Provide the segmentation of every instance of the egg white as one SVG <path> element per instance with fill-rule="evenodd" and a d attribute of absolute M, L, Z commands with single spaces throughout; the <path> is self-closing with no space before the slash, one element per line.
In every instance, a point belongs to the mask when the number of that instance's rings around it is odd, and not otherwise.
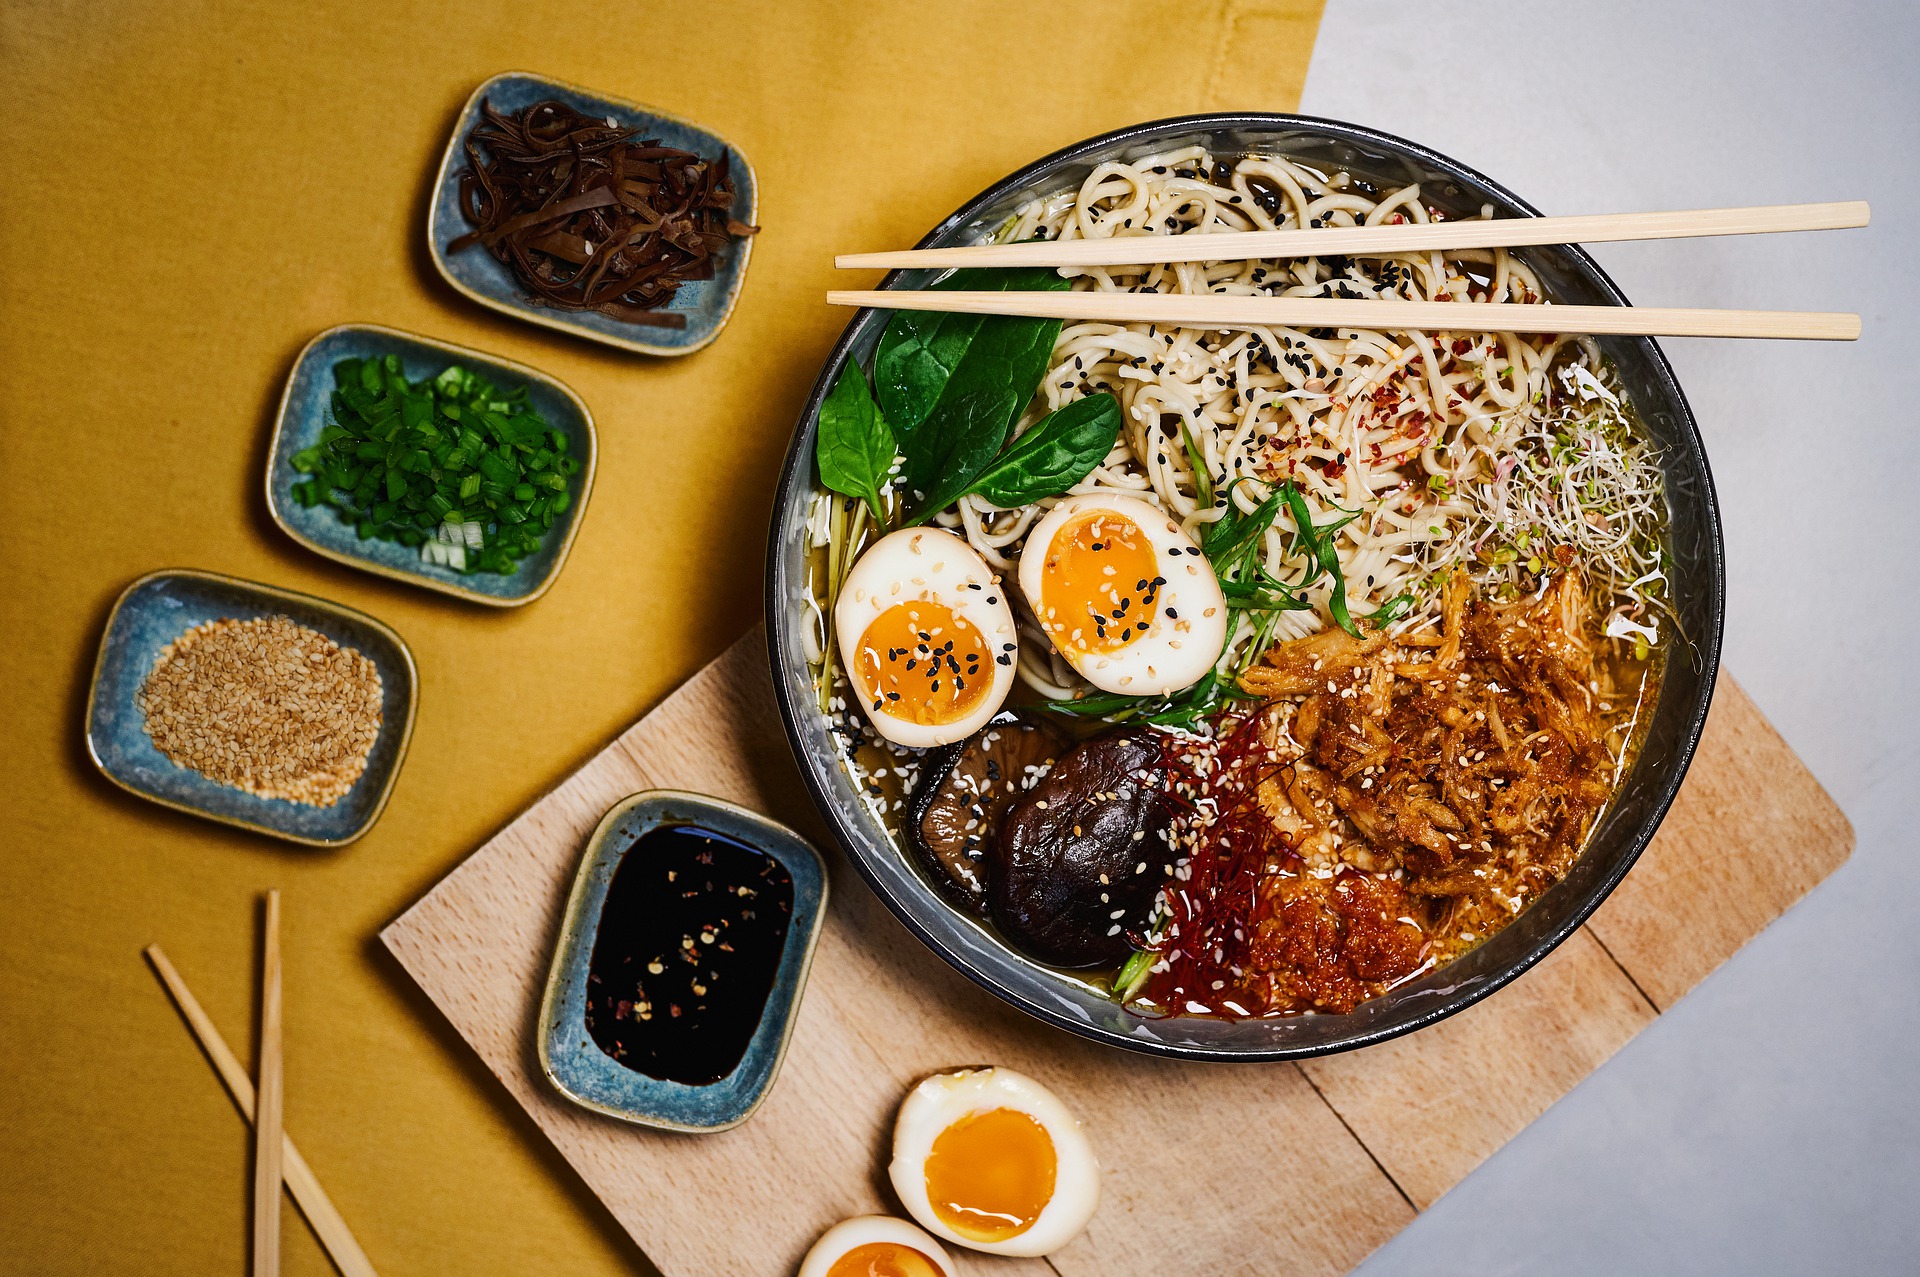
<path fill-rule="evenodd" d="M 906 1097 L 898 1114 L 889 1176 L 903 1204 L 916 1221 L 940 1238 L 971 1249 L 1013 1256 L 1042 1256 L 1064 1247 L 1085 1228 L 1100 1204 L 1100 1167 L 1079 1121 L 1054 1094 L 1032 1078 L 1001 1066 L 935 1074 L 921 1081 Z M 925 1167 L 935 1139 L 951 1125 L 970 1114 L 1003 1108 L 1031 1115 L 1045 1129 L 1057 1155 L 1054 1194 L 1027 1230 L 996 1242 L 969 1239 L 947 1226 L 934 1211 L 927 1192 Z"/>
<path fill-rule="evenodd" d="M 916 1250 L 927 1257 L 944 1277 L 954 1277 L 954 1266 L 945 1249 L 932 1237 L 909 1222 L 888 1216 L 866 1215 L 843 1220 L 821 1235 L 807 1253 L 799 1269 L 798 1277 L 826 1277 L 834 1263 L 848 1252 L 866 1244 L 889 1242 Z"/>
<path fill-rule="evenodd" d="M 1159 576 L 1165 579 L 1157 597 L 1154 619 L 1145 634 L 1108 653 L 1083 653 L 1064 645 L 1057 648 L 1079 674 L 1104 692 L 1159 697 L 1185 688 L 1202 679 L 1219 659 L 1227 638 L 1227 607 L 1213 569 L 1194 541 L 1165 513 L 1138 499 L 1093 492 L 1062 500 L 1035 525 L 1024 542 L 1019 568 L 1019 584 L 1036 617 L 1046 617 L 1043 595 L 1045 559 L 1056 536 L 1080 515 L 1105 511 L 1136 524 L 1152 546 Z"/>
<path fill-rule="evenodd" d="M 1000 581 L 982 557 L 960 537 L 940 529 L 910 528 L 888 535 L 867 549 L 850 571 L 835 605 L 835 630 L 844 669 L 860 707 L 878 732 L 894 743 L 923 749 L 960 740 L 979 730 L 1001 708 L 1014 684 L 1018 637 L 1013 614 Z M 969 714 L 945 724 L 919 724 L 876 708 L 853 655 L 872 620 L 894 606 L 917 598 L 940 603 L 981 633 L 989 649 L 984 665 L 992 680 L 987 693 Z"/>

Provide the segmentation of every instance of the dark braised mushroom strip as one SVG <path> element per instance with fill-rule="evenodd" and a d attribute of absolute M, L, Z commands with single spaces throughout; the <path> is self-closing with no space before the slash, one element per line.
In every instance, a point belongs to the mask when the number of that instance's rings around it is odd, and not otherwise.
<path fill-rule="evenodd" d="M 534 301 L 561 309 L 600 312 L 625 322 L 684 328 L 685 315 L 664 310 L 683 284 L 714 277 L 714 253 L 759 229 L 729 218 L 734 195 L 727 154 L 710 160 L 652 139 L 635 139 L 640 131 L 587 117 L 558 101 L 545 101 L 510 116 L 482 103 L 483 120 L 463 142 L 468 165 L 460 174 L 460 205 L 474 229 L 449 242 L 449 253 L 480 245 L 510 268 Z"/>

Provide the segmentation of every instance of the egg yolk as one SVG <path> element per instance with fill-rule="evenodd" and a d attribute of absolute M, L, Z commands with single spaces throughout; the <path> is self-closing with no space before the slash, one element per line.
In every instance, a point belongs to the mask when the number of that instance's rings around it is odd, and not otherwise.
<path fill-rule="evenodd" d="M 947 1127 L 934 1140 L 924 1167 L 928 1194 L 935 1216 L 961 1236 L 978 1241 L 1000 1241 L 1017 1235 L 1033 1225 L 1053 1196 L 1058 1162 L 1053 1143 L 1044 1126 L 1030 1114 L 1015 1109 L 999 1108 L 969 1115 Z"/>
<path fill-rule="evenodd" d="M 937 1263 L 921 1251 L 897 1242 L 880 1241 L 866 1243 L 852 1248 L 836 1259 L 828 1270 L 827 1277 L 943 1277 Z"/>
<path fill-rule="evenodd" d="M 872 711 L 922 725 L 942 725 L 965 717 L 984 699 L 992 685 L 992 655 L 981 631 L 941 603 L 923 599 L 895 604 L 873 620 L 861 636 L 857 658 L 861 683 Z"/>
<path fill-rule="evenodd" d="M 1043 625 L 1055 646 L 1068 653 L 1101 654 L 1117 650 L 1146 635 L 1156 614 L 1159 589 L 1165 582 L 1157 570 L 1158 556 L 1148 536 L 1130 519 L 1110 512 L 1094 511 L 1066 523 L 1058 530 L 1047 550 L 1042 572 Z"/>

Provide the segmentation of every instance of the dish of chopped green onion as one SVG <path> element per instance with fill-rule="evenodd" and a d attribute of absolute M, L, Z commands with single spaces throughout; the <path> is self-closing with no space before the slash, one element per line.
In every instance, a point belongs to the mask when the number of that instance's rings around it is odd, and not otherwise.
<path fill-rule="evenodd" d="M 423 560 L 463 572 L 513 573 L 519 560 L 535 552 L 550 528 L 576 497 L 571 481 L 582 466 L 569 452 L 569 440 L 529 405 L 527 387 L 503 388 L 456 364 L 427 381 L 408 382 L 397 354 L 378 359 L 345 359 L 335 364 L 330 418 L 316 445 L 293 454 L 290 464 L 309 478 L 292 486 L 291 497 L 303 507 L 330 506 L 363 537 L 420 547 Z"/>

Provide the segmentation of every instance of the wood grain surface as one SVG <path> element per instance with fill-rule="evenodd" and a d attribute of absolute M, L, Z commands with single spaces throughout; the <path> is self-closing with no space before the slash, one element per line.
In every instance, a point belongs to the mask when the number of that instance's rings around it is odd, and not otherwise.
<path fill-rule="evenodd" d="M 1047 1260 L 1002 1261 L 961 1253 L 962 1270 L 1093 1274 L 1346 1272 L 1546 1108 L 1850 854 L 1847 822 L 1730 678 L 1723 677 L 1694 769 L 1659 837 L 1598 917 L 1527 976 L 1463 1014 L 1392 1043 L 1299 1066 L 1177 1064 L 1096 1046 L 1029 1020 L 957 975 L 894 921 L 835 851 L 830 909 L 788 1057 L 766 1105 L 746 1126 L 710 1137 L 660 1133 L 599 1117 L 564 1102 L 538 1073 L 532 1033 L 561 908 L 586 836 L 611 804 L 635 790 L 669 786 L 703 791 L 760 809 L 831 848 L 792 763 L 774 705 L 761 632 L 756 628 L 480 849 L 381 934 L 383 941 L 664 1274 L 790 1270 L 818 1232 L 848 1214 L 898 1211 L 883 1183 L 892 1114 L 911 1080 L 939 1068 L 993 1061 L 1028 1071 L 1059 1092 L 1084 1120 L 1106 1171 L 1102 1207 L 1085 1235 Z"/>

